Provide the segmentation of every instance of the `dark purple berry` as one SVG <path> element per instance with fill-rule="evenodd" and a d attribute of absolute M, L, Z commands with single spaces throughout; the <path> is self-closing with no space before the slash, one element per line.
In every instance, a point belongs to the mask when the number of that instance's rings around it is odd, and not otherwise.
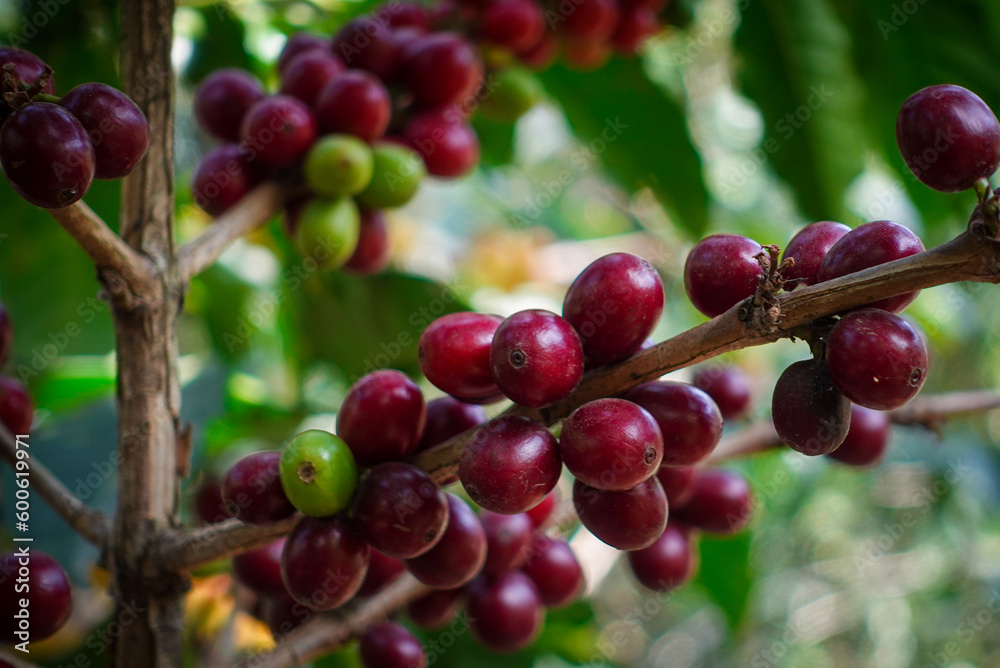
<path fill-rule="evenodd" d="M 407 57 L 403 64 L 405 81 L 416 102 L 424 108 L 432 108 L 465 103 L 476 93 L 483 79 L 483 65 L 474 46 L 460 35 L 444 32 L 425 36 L 407 50 Z"/>
<path fill-rule="evenodd" d="M 833 459 L 854 467 L 867 467 L 877 465 L 886 453 L 889 444 L 890 428 L 890 421 L 887 413 L 870 409 L 857 405 L 852 405 L 850 429 L 844 441 L 838 449 L 829 455 Z"/>
<path fill-rule="evenodd" d="M 678 507 L 686 503 L 694 491 L 694 485 L 697 474 L 697 469 L 693 467 L 674 467 L 662 466 L 657 473 L 657 477 L 660 481 L 671 509 Z"/>
<path fill-rule="evenodd" d="M 145 116 L 135 103 L 121 91 L 100 83 L 87 83 L 76 87 L 61 98 L 59 104 L 73 114 L 89 134 L 95 153 L 95 177 L 99 179 L 119 179 L 130 173 L 145 155 L 149 141 L 149 128 Z"/>
<path fill-rule="evenodd" d="M 496 330 L 490 352 L 490 361 L 493 375 L 501 391 L 515 403 L 535 408 L 544 406 L 569 396 L 579 383 L 583 373 L 583 352 L 579 337 L 569 322 L 551 312 L 537 309 L 518 312 L 507 318 Z"/>
<path fill-rule="evenodd" d="M 551 538 L 539 533 L 535 537 L 533 548 L 522 569 L 532 580 L 538 589 L 545 606 L 551 608 L 562 607 L 574 601 L 581 593 L 585 584 L 582 568 L 568 543 L 561 539 Z"/>
<path fill-rule="evenodd" d="M 471 403 L 491 403 L 502 397 L 490 365 L 490 353 L 494 335 L 503 320 L 500 316 L 470 312 L 460 312 L 442 316 L 430 324 L 421 336 L 419 346 L 419 358 L 422 371 L 429 381 L 443 391 L 464 402 Z"/>
<path fill-rule="evenodd" d="M 329 610 L 340 606 L 355 596 L 363 583 L 369 563 L 370 548 L 353 526 L 340 516 L 328 518 L 304 517 L 288 536 L 282 558 L 282 575 L 289 594 L 298 602 L 315 610 Z"/>
<path fill-rule="evenodd" d="M 358 596 L 370 596 L 381 590 L 405 571 L 406 567 L 403 561 L 383 554 L 377 550 L 372 549 L 370 556 L 369 567 L 363 583 L 358 592 Z"/>
<path fill-rule="evenodd" d="M 233 573 L 235 578 L 252 590 L 262 595 L 279 597 L 288 595 L 281 575 L 281 561 L 286 538 L 281 538 L 262 547 L 237 555 L 233 557 Z"/>
<path fill-rule="evenodd" d="M 630 551 L 648 547 L 662 534 L 667 522 L 668 509 L 665 495 L 658 479 L 654 476 L 627 491 L 603 491 L 589 486 L 578 480 L 574 482 L 573 502 L 582 523 L 595 537 L 617 549 Z"/>
<path fill-rule="evenodd" d="M 213 218 L 219 216 L 236 204 L 258 184 L 261 179 L 256 166 L 247 159 L 247 154 L 244 148 L 236 144 L 224 144 L 214 148 L 204 155 L 199 163 L 192 180 L 191 191 L 195 203 Z"/>
<path fill-rule="evenodd" d="M 282 84 L 281 93 L 297 98 L 310 106 L 314 106 L 317 102 L 321 92 L 325 87 L 345 72 L 345 65 L 328 50 L 312 49 L 297 55 L 289 61 L 281 73 Z"/>
<path fill-rule="evenodd" d="M 484 511 L 480 518 L 487 540 L 487 555 L 482 571 L 484 575 L 495 576 L 520 567 L 529 556 L 533 541 L 535 526 L 530 517 L 525 513 L 505 515 Z"/>
<path fill-rule="evenodd" d="M 269 168 L 278 169 L 289 167 L 301 161 L 317 137 L 317 127 L 315 117 L 307 105 L 300 100 L 286 95 L 275 95 L 263 99 L 255 104 L 248 110 L 240 128 L 240 137 L 250 160 L 259 160 L 261 164 Z"/>
<path fill-rule="evenodd" d="M 772 403 L 772 417 L 775 429 L 782 442 L 800 453 L 811 456 L 829 454 L 839 447 L 847 435 L 851 419 L 850 403 L 834 384 L 823 360 L 809 360 L 793 363 L 783 371 L 774 388 Z"/>
<path fill-rule="evenodd" d="M 320 92 L 316 100 L 315 110 L 321 133 L 344 133 L 356 136 L 370 143 L 382 137 L 388 127 L 392 110 L 390 96 L 383 83 L 373 75 L 359 70 L 351 70 L 339 76 L 324 87 Z"/>
<path fill-rule="evenodd" d="M 295 508 L 288 499 L 282 486 L 279 469 L 281 453 L 277 451 L 263 451 L 251 454 L 236 462 L 227 472 L 223 480 L 222 493 L 227 510 L 231 516 L 252 524 L 264 524 L 278 521 L 294 514 Z"/>
<path fill-rule="evenodd" d="M 696 557 L 690 541 L 689 531 L 669 522 L 662 536 L 648 548 L 627 553 L 629 564 L 637 580 L 646 587 L 657 592 L 666 592 L 681 586 L 690 580 L 696 568 Z"/>
<path fill-rule="evenodd" d="M 662 465 L 667 466 L 690 466 L 702 460 L 716 447 L 722 435 L 723 419 L 718 407 L 707 393 L 691 385 L 670 381 L 653 381 L 636 387 L 625 394 L 624 398 L 637 404 L 649 412 L 656 422 L 663 437 L 663 452 Z"/>
<path fill-rule="evenodd" d="M 34 415 L 34 408 L 32 400 L 25 386 L 19 381 L 12 377 L 0 376 L 0 422 L 15 436 L 21 435 L 25 436 L 30 434 Z"/>
<path fill-rule="evenodd" d="M 449 114 L 436 111 L 429 111 L 414 117 L 403 129 L 402 137 L 406 144 L 422 156 L 428 173 L 439 178 L 448 179 L 458 178 L 467 174 L 478 164 L 480 157 L 480 146 L 478 136 L 473 128 L 460 117 L 452 118 Z"/>
<path fill-rule="evenodd" d="M 795 264 L 782 271 L 786 281 L 785 290 L 791 290 L 799 285 L 812 285 L 818 281 L 818 274 L 823 261 L 831 247 L 842 237 L 852 229 L 840 222 L 823 221 L 810 224 L 801 230 L 790 240 L 783 253 L 783 260 L 793 259 Z"/>
<path fill-rule="evenodd" d="M 486 422 L 487 418 L 485 410 L 480 406 L 462 402 L 447 395 L 431 401 L 427 405 L 427 420 L 423 436 L 415 451 L 420 452 L 439 444 Z"/>
<path fill-rule="evenodd" d="M 394 622 L 381 622 L 367 627 L 360 639 L 360 653 L 361 663 L 364 668 L 427 668 L 428 663 L 427 657 L 419 640 L 404 627 Z"/>
<path fill-rule="evenodd" d="M 759 243 L 746 237 L 730 234 L 717 234 L 707 237 L 694 246 L 687 258 L 684 270 L 685 289 L 690 300 L 697 309 L 710 318 L 718 316 L 755 293 L 763 272 L 757 256 L 764 250 Z"/>
<path fill-rule="evenodd" d="M 744 417 L 751 408 L 753 396 L 751 380 L 748 374 L 738 366 L 712 366 L 699 369 L 694 375 L 692 384 L 706 393 L 715 403 L 725 421 L 734 421 Z"/>
<path fill-rule="evenodd" d="M 475 638 L 487 648 L 497 653 L 508 653 L 524 648 L 536 638 L 541 629 L 544 619 L 543 603 L 536 587 L 528 576 L 518 571 L 511 571 L 495 579 L 482 577 L 470 585 L 467 609 L 472 632 Z"/>
<path fill-rule="evenodd" d="M 331 41 L 310 33 L 300 32 L 291 36 L 285 44 L 279 56 L 277 64 L 277 69 L 279 74 L 283 73 L 288 64 L 299 54 L 312 50 L 320 50 L 330 52 L 331 48 Z"/>
<path fill-rule="evenodd" d="M 482 570 L 487 555 L 487 541 L 483 526 L 474 511 L 461 499 L 448 493 L 447 498 L 449 508 L 447 526 L 439 541 L 428 551 L 419 556 L 406 560 L 406 567 L 417 579 L 431 587 L 443 589 L 451 589 L 467 584 Z"/>
<path fill-rule="evenodd" d="M 7 644 L 37 642 L 54 634 L 67 620 L 72 609 L 72 600 L 70 583 L 66 574 L 59 564 L 48 555 L 31 547 L 23 553 L 17 551 L 0 556 L 0 620 L 0 642 Z M 25 611 L 30 615 L 26 620 L 19 616 Z"/>
<path fill-rule="evenodd" d="M 448 625 L 458 612 L 462 601 L 463 588 L 435 590 L 411 602 L 407 607 L 407 613 L 411 620 L 419 627 L 430 630 L 438 630 Z"/>
<path fill-rule="evenodd" d="M 696 478 L 693 492 L 685 504 L 672 508 L 670 520 L 711 533 L 724 534 L 738 533 L 747 526 L 752 518 L 755 502 L 747 479 L 740 473 L 724 469 L 708 469 L 701 472 Z"/>
<path fill-rule="evenodd" d="M 413 452 L 422 435 L 426 417 L 426 409 L 422 393 L 417 385 L 407 376 L 400 371 L 385 369 L 368 374 L 355 383 L 345 398 L 337 417 L 337 434 L 349 445 L 359 466 L 372 466 L 382 462 L 402 459 Z"/>
<path fill-rule="evenodd" d="M 193 107 L 196 117 L 203 128 L 219 139 L 229 142 L 239 142 L 241 125 L 250 108 L 263 99 L 265 94 L 263 86 L 257 78 L 248 72 L 232 68 L 215 71 L 204 79 L 195 91 Z"/>

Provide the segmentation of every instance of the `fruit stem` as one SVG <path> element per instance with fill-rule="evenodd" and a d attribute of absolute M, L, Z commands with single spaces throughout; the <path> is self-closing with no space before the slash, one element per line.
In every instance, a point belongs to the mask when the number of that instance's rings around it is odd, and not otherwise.
<path fill-rule="evenodd" d="M 980 216 L 972 216 L 978 224 L 986 228 L 990 237 L 997 238 L 1000 234 L 1000 199 L 992 187 L 988 177 L 982 177 L 974 182 L 974 186 L 979 202 L 978 208 Z"/>
<path fill-rule="evenodd" d="M 32 101 L 37 102 L 49 102 L 54 104 L 58 104 L 61 98 L 58 96 L 46 93 L 37 93 L 32 99 Z"/>

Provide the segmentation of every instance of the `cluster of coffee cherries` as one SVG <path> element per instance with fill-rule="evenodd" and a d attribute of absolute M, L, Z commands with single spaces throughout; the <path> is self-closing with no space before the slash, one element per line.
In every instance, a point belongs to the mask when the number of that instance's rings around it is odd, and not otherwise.
<path fill-rule="evenodd" d="M 60 98 L 56 96 L 51 69 L 37 56 L 18 48 L 0 47 L 0 164 L 13 189 L 30 203 L 43 208 L 56 209 L 73 204 L 85 195 L 94 179 L 119 179 L 130 173 L 145 155 L 149 140 L 149 129 L 144 114 L 125 94 L 105 84 L 87 83 L 74 88 Z"/>
<path fill-rule="evenodd" d="M 0 556 L 0 621 L 0 643 L 13 644 L 43 639 L 55 633 L 67 620 L 72 609 L 71 591 L 68 577 L 59 564 L 43 552 L 29 547 Z M 14 437 L 30 435 L 33 418 L 33 404 L 24 386 L 11 376 L 0 376 L 0 421 Z M 0 303 L 0 367 L 7 359 L 13 339 L 9 316 L 4 306 Z M 19 447 L 14 469 L 19 474 L 17 487 L 21 488 L 24 473 L 28 467 L 25 449 Z M 14 507 L 15 518 L 20 522 L 23 509 L 16 501 Z M 27 607 L 21 604 L 27 599 Z"/>

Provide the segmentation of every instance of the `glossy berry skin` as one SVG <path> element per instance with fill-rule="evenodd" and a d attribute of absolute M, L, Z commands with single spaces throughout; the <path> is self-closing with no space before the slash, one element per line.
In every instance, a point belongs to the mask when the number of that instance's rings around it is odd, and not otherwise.
<path fill-rule="evenodd" d="M 479 30 L 479 36 L 485 42 L 515 52 L 522 52 L 535 46 L 541 39 L 546 26 L 541 7 L 532 0 L 491 0 L 483 10 Z"/>
<path fill-rule="evenodd" d="M 629 566 L 638 581 L 648 589 L 658 592 L 666 592 L 686 584 L 694 574 L 696 566 L 696 558 L 690 542 L 689 531 L 670 522 L 662 535 L 650 547 L 628 553 Z"/>
<path fill-rule="evenodd" d="M 94 178 L 96 163 L 94 148 L 87 131 L 69 111 L 57 105 L 39 101 L 22 107 L 9 116 L 0 129 L 0 164 L 13 189 L 28 202 L 43 208 L 54 209 L 68 206 L 78 201 L 86 194 Z"/>
<path fill-rule="evenodd" d="M 6 376 L 0 376 L 0 421 L 14 436 L 30 434 L 34 415 L 33 402 L 25 386 L 19 381 L 12 377 Z"/>
<path fill-rule="evenodd" d="M 677 467 L 661 466 L 656 475 L 664 490 L 670 508 L 678 507 L 686 503 L 693 493 L 695 480 L 698 474 L 696 468 L 690 467 Z"/>
<path fill-rule="evenodd" d="M 302 258 L 312 258 L 321 270 L 333 270 L 341 267 L 356 251 L 360 234 L 361 214 L 354 200 L 349 197 L 330 198 L 320 197 L 311 197 L 299 211 L 295 227 L 294 243 Z"/>
<path fill-rule="evenodd" d="M 235 463 L 227 472 L 223 480 L 222 489 L 223 498 L 227 509 L 231 516 L 251 524 L 265 524 L 275 522 L 290 516 L 297 510 L 288 498 L 282 486 L 279 464 L 282 453 L 275 451 L 262 451 L 248 455 Z"/>
<path fill-rule="evenodd" d="M 594 536 L 607 544 L 620 550 L 630 551 L 648 547 L 662 534 L 667 522 L 668 509 L 666 497 L 655 475 L 627 491 L 603 491 L 589 486 L 578 480 L 574 483 L 573 502 L 582 523 Z"/>
<path fill-rule="evenodd" d="M 561 31 L 574 40 L 601 41 L 610 37 L 614 32 L 618 19 L 619 13 L 617 3 L 613 0 L 580 0 L 564 15 L 564 21 L 558 26 Z"/>
<path fill-rule="evenodd" d="M 350 70 L 335 78 L 322 89 L 316 100 L 315 109 L 318 123 L 322 133 L 343 133 L 350 134 L 370 143 L 382 137 L 388 126 L 391 115 L 391 101 L 387 90 L 382 82 L 370 73 L 359 70 Z"/>
<path fill-rule="evenodd" d="M 598 489 L 610 491 L 623 491 L 632 488 L 655 473 L 659 467 L 663 454 L 663 440 L 658 425 L 651 414 L 634 402 L 613 398 L 603 398 L 588 403 L 575 410 L 565 421 L 560 439 L 560 454 L 569 471 L 579 480 Z"/>
<path fill-rule="evenodd" d="M 194 174 L 191 187 L 193 199 L 198 206 L 213 217 L 219 216 L 231 208 L 261 181 L 258 166 L 248 160 L 245 150 L 239 144 L 224 144 L 210 150 L 201 159 Z"/>
<path fill-rule="evenodd" d="M 281 560 L 286 539 L 282 538 L 259 548 L 233 556 L 233 573 L 235 578 L 247 587 L 257 593 L 262 595 L 279 597 L 288 595 L 281 575 Z"/>
<path fill-rule="evenodd" d="M 416 2 L 402 1 L 386 6 L 388 12 L 386 18 L 389 25 L 394 29 L 411 28 L 427 31 L 430 27 L 430 18 L 428 8 Z"/>
<path fill-rule="evenodd" d="M 447 496 L 426 472 L 403 462 L 387 462 L 374 467 L 361 481 L 354 500 L 354 516 L 364 538 L 372 547 L 388 556 L 400 559 L 409 559 L 425 553 L 435 546 L 441 539 L 449 520 L 449 504 Z"/>
<path fill-rule="evenodd" d="M 518 60 L 531 70 L 543 70 L 548 68 L 555 60 L 559 49 L 559 45 L 554 32 L 547 30 L 544 31 L 541 39 L 535 46 L 518 54 Z"/>
<path fill-rule="evenodd" d="M 793 236 L 783 251 L 783 260 L 794 259 L 794 265 L 783 270 L 782 274 L 786 281 L 784 288 L 789 291 L 800 285 L 811 285 L 817 282 L 820 267 L 830 248 L 852 229 L 842 223 L 831 221 L 822 221 L 808 225 Z"/>
<path fill-rule="evenodd" d="M 653 381 L 636 387 L 625 394 L 624 398 L 641 406 L 654 418 L 663 437 L 663 455 L 662 462 L 664 466 L 690 466 L 704 459 L 717 445 L 722 435 L 723 419 L 718 407 L 708 394 L 692 385 L 669 381 Z"/>
<path fill-rule="evenodd" d="M 426 36 L 408 50 L 406 61 L 403 66 L 405 81 L 417 104 L 425 108 L 431 108 L 464 103 L 475 94 L 483 78 L 483 65 L 475 48 L 465 38 L 453 33 L 442 32 Z"/>
<path fill-rule="evenodd" d="M 794 450 L 810 457 L 831 453 L 839 447 L 848 433 L 851 413 L 850 403 L 834 384 L 823 361 L 810 359 L 794 363 L 785 369 L 777 380 L 772 397 L 772 417 L 774 426 L 780 440 Z"/>
<path fill-rule="evenodd" d="M 277 63 L 277 69 L 280 75 L 296 56 L 302 53 L 312 50 L 320 50 L 330 52 L 331 48 L 331 43 L 329 39 L 325 39 L 319 36 L 304 32 L 300 32 L 291 36 L 285 44 L 279 56 Z"/>
<path fill-rule="evenodd" d="M 563 316 L 576 330 L 580 336 L 588 366 L 599 366 L 621 360 L 639 350 L 658 322 L 664 306 L 664 291 L 659 275 L 646 260 L 627 253 L 614 253 L 605 256 L 590 264 L 574 281 L 567 292 L 562 311 Z"/>
<path fill-rule="evenodd" d="M 59 104 L 73 114 L 89 134 L 95 153 L 95 179 L 119 179 L 130 173 L 145 155 L 149 141 L 149 128 L 145 116 L 132 100 L 122 92 L 107 85 L 99 83 L 87 83 L 76 87 L 61 98 Z"/>
<path fill-rule="evenodd" d="M 637 55 L 643 43 L 650 37 L 658 33 L 662 26 L 658 20 L 656 12 L 648 7 L 638 6 L 622 10 L 618 23 L 611 38 L 611 42 L 617 53 L 628 56 L 633 56 Z"/>
<path fill-rule="evenodd" d="M 482 524 L 476 514 L 465 501 L 449 493 L 447 499 L 449 509 L 447 526 L 439 541 L 428 551 L 405 562 L 410 573 L 423 583 L 435 588 L 450 589 L 465 585 L 478 575 L 482 569 L 487 555 L 487 538 Z"/>
<path fill-rule="evenodd" d="M 381 622 L 367 627 L 361 637 L 359 645 L 361 664 L 364 668 L 427 668 L 428 663 L 427 657 L 419 640 L 404 627 L 394 622 Z"/>
<path fill-rule="evenodd" d="M 13 338 L 13 334 L 9 314 L 4 305 L 0 302 L 0 366 L 2 366 L 7 360 Z"/>
<path fill-rule="evenodd" d="M 466 491 L 475 503 L 490 511 L 505 514 L 515 514 L 527 511 L 539 503 L 556 486 L 562 469 L 557 441 L 543 425 L 523 416 L 506 416 L 495 419 L 477 431 L 463 450 L 459 461 L 459 477 Z"/>
<path fill-rule="evenodd" d="M 528 557 L 533 543 L 535 526 L 529 516 L 525 513 L 505 515 L 485 511 L 479 516 L 486 536 L 487 548 L 486 560 L 482 570 L 484 575 L 495 576 L 520 567 Z"/>
<path fill-rule="evenodd" d="M 233 68 L 217 70 L 204 79 L 195 91 L 193 105 L 196 118 L 202 127 L 217 138 L 227 142 L 239 142 L 241 125 L 250 108 L 263 99 L 265 94 L 263 86 L 259 80 L 247 71 Z"/>
<path fill-rule="evenodd" d="M 281 72 L 282 83 L 280 93 L 297 98 L 313 108 L 321 91 L 331 82 L 343 74 L 345 70 L 345 66 L 327 50 L 313 49 L 296 55 Z"/>
<path fill-rule="evenodd" d="M 289 594 L 298 602 L 315 610 L 329 610 L 340 606 L 355 596 L 364 581 L 370 558 L 370 547 L 361 537 L 356 528 L 340 516 L 322 519 L 307 517 L 300 521 L 288 536 L 282 558 L 282 576 Z"/>
<path fill-rule="evenodd" d="M 830 248 L 820 267 L 818 275 L 818 282 L 823 282 L 885 263 L 920 253 L 925 249 L 920 239 L 906 227 L 890 221 L 867 222 L 847 233 Z M 866 305 L 898 314 L 915 299 L 920 291 L 914 291 L 876 301 Z"/>
<path fill-rule="evenodd" d="M 0 626 L 0 643 L 13 644 L 27 641 L 36 642 L 52 635 L 67 621 L 72 608 L 72 600 L 70 584 L 66 574 L 58 563 L 46 554 L 31 547 L 27 556 L 14 552 L 0 556 L 0 615 L 4 621 Z M 22 610 L 21 599 L 27 599 L 30 619 L 24 622 L 14 617 Z M 18 631 L 27 632 L 19 637 Z"/>
<path fill-rule="evenodd" d="M 263 99 L 252 106 L 247 112 L 240 129 L 240 140 L 247 146 L 250 159 L 259 160 L 262 165 L 272 169 L 282 169 L 292 166 L 301 161 L 317 136 L 316 120 L 310 108 L 299 99 L 285 95 L 275 95 Z"/>
<path fill-rule="evenodd" d="M 571 603 L 581 594 L 584 586 L 584 575 L 580 565 L 568 543 L 563 540 L 536 534 L 531 554 L 522 567 L 523 572 L 530 577 L 538 589 L 545 606 L 551 608 L 562 607 Z"/>
<path fill-rule="evenodd" d="M 333 38 L 332 52 L 346 63 L 349 68 L 367 70 L 385 82 L 393 79 L 398 64 L 398 49 L 392 29 L 375 17 L 366 16 L 354 19 L 343 26 Z"/>
<path fill-rule="evenodd" d="M 481 406 L 465 403 L 446 395 L 427 403 L 427 420 L 423 436 L 415 451 L 420 452 L 430 448 L 479 425 L 484 424 L 487 420 L 486 412 Z"/>
<path fill-rule="evenodd" d="M 490 352 L 490 362 L 493 375 L 501 391 L 514 402 L 526 406 L 538 408 L 569 396 L 581 380 L 584 365 L 582 344 L 579 337 L 568 321 L 548 311 L 536 309 L 518 312 L 504 320 L 496 330 Z"/>
<path fill-rule="evenodd" d="M 0 47 L 0 72 L 3 72 L 2 67 L 8 65 L 13 65 L 15 78 L 23 85 L 32 86 L 46 73 L 46 63 L 31 52 L 15 47 Z M 40 91 L 52 95 L 55 91 L 51 75 Z M 7 108 L 6 103 L 0 102 L 0 119 L 2 119 Z"/>
<path fill-rule="evenodd" d="M 370 466 L 387 461 L 403 459 L 414 450 L 422 435 L 426 417 L 426 409 L 422 393 L 419 388 L 407 375 L 395 370 L 388 369 L 373 372 L 360 379 L 347 394 L 337 417 L 337 432 L 349 445 L 359 466 Z"/>
<path fill-rule="evenodd" d="M 343 266 L 344 271 L 359 275 L 371 275 L 379 273 L 387 266 L 390 259 L 390 251 L 389 236 L 384 214 L 380 211 L 374 210 L 364 211 L 363 209 L 360 213 L 360 221 L 357 244 L 353 252 Z"/>
<path fill-rule="evenodd" d="M 763 272 L 756 256 L 764 250 L 759 243 L 746 237 L 730 234 L 717 234 L 707 237 L 694 246 L 687 258 L 684 270 L 685 289 L 690 300 L 699 311 L 711 318 L 722 314 L 738 303 L 752 296 L 756 291 Z"/>
<path fill-rule="evenodd" d="M 838 449 L 828 456 L 833 459 L 850 466 L 859 467 L 868 467 L 877 465 L 883 458 L 888 448 L 890 433 L 890 418 L 885 412 L 873 410 L 852 403 L 850 428 L 844 441 Z"/>
<path fill-rule="evenodd" d="M 318 195 L 333 198 L 357 194 L 369 184 L 373 171 L 373 159 L 372 152 L 368 145 L 358 138 L 351 135 L 339 134 L 324 136 L 314 143 L 306 155 L 303 170 L 306 182 L 310 189 Z"/>
<path fill-rule="evenodd" d="M 543 603 L 536 587 L 528 576 L 518 571 L 511 571 L 497 578 L 479 578 L 470 585 L 467 610 L 472 632 L 475 638 L 488 649 L 500 653 L 514 652 L 527 646 L 536 638 L 541 629 L 544 619 Z"/>
<path fill-rule="evenodd" d="M 725 421 L 735 421 L 745 416 L 751 408 L 753 396 L 750 377 L 744 370 L 737 366 L 730 366 L 720 367 L 712 366 L 699 369 L 693 377 L 692 384 L 710 396 L 717 406 Z"/>
<path fill-rule="evenodd" d="M 976 180 L 991 177 L 1000 163 L 1000 124 L 991 109 L 977 96 L 967 89 L 953 85 L 937 85 L 922 89 L 908 98 L 903 104 L 897 117 L 896 132 L 898 146 L 907 165 L 922 182 L 934 189 L 945 192 L 956 192 L 971 188 Z"/>
<path fill-rule="evenodd" d="M 458 612 L 462 601 L 462 588 L 454 589 L 434 590 L 411 602 L 407 607 L 407 614 L 416 625 L 427 630 L 438 630 L 448 625 Z"/>
<path fill-rule="evenodd" d="M 537 505 L 526 511 L 526 513 L 536 528 L 540 526 L 549 519 L 556 507 L 559 501 L 559 495 L 558 491 L 553 490 L 542 499 Z"/>
<path fill-rule="evenodd" d="M 370 556 L 369 567 L 363 583 L 358 592 L 358 596 L 370 596 L 381 590 L 405 571 L 406 567 L 403 561 L 383 554 L 377 550 L 372 549 Z"/>
<path fill-rule="evenodd" d="M 686 503 L 672 509 L 671 520 L 690 527 L 717 534 L 736 534 L 747 526 L 752 518 L 755 502 L 748 480 L 740 473 L 724 469 L 706 469 L 699 474 L 695 482 L 693 492 Z"/>
<path fill-rule="evenodd" d="M 410 147 L 387 141 L 378 143 L 372 147 L 374 169 L 369 185 L 357 195 L 358 202 L 363 206 L 376 209 L 400 207 L 409 202 L 416 194 L 427 173 L 423 158 Z"/>
<path fill-rule="evenodd" d="M 358 471 L 351 451 L 342 439 L 326 431 L 313 429 L 305 431 L 290 439 L 281 450 L 279 463 L 282 488 L 293 505 L 304 514 L 317 517 L 326 517 L 338 513 L 349 505 L 358 482 Z"/>
<path fill-rule="evenodd" d="M 403 140 L 415 151 L 422 156 L 428 173 L 439 178 L 450 179 L 458 178 L 468 173 L 478 164 L 480 156 L 480 148 L 478 136 L 469 124 L 459 119 L 448 118 L 444 113 L 431 111 L 419 115 L 410 120 L 403 130 Z"/>
<path fill-rule="evenodd" d="M 419 345 L 419 358 L 421 369 L 428 380 L 438 388 L 459 400 L 469 403 L 492 403 L 502 397 L 491 370 L 490 353 L 494 336 L 503 319 L 494 315 L 471 312 L 461 312 L 444 315 L 432 322 L 421 335 Z"/>
<path fill-rule="evenodd" d="M 902 318 L 878 309 L 867 308 L 851 312 L 843 316 L 830 332 L 827 345 L 827 364 L 834 383 L 852 402 L 874 410 L 892 410 L 905 404 L 918 393 L 926 379 L 929 357 L 925 340 L 917 329 Z"/>

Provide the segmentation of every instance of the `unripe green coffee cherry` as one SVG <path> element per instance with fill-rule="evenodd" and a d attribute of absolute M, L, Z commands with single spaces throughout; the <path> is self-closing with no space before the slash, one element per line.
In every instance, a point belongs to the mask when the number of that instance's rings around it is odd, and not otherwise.
<path fill-rule="evenodd" d="M 489 119 L 500 122 L 513 122 L 529 110 L 541 99 L 543 91 L 539 82 L 532 74 L 522 69 L 512 68 L 497 72 L 489 77 L 486 92 L 480 107 L 481 113 Z"/>
<path fill-rule="evenodd" d="M 372 151 L 366 143 L 356 137 L 349 135 L 338 134 L 324 137 L 317 141 L 307 154 L 304 166 L 304 173 L 307 184 L 317 194 L 329 197 L 338 197 L 357 194 L 365 188 L 371 180 L 373 172 L 373 158 Z"/>
<path fill-rule="evenodd" d="M 297 435 L 287 442 L 281 451 L 280 466 L 280 476 L 285 493 L 294 506 L 305 515 L 316 517 L 328 517 L 348 507 L 357 485 L 358 473 L 352 452 L 344 441 L 332 433 L 320 430 L 308 430 Z"/>
<path fill-rule="evenodd" d="M 360 215 L 357 205 L 350 196 L 337 199 L 315 198 L 308 202 L 300 214 L 299 223 L 295 233 L 295 245 L 304 258 L 313 258 L 322 269 L 337 269 L 348 260 L 357 246 L 360 226 Z"/>
<path fill-rule="evenodd" d="M 373 209 L 395 208 L 406 204 L 414 195 L 426 175 L 426 168 L 420 155 L 409 148 L 398 144 L 386 142 L 375 145 L 373 149 L 374 163 L 374 171 L 370 183 L 356 198 L 365 208 Z"/>

